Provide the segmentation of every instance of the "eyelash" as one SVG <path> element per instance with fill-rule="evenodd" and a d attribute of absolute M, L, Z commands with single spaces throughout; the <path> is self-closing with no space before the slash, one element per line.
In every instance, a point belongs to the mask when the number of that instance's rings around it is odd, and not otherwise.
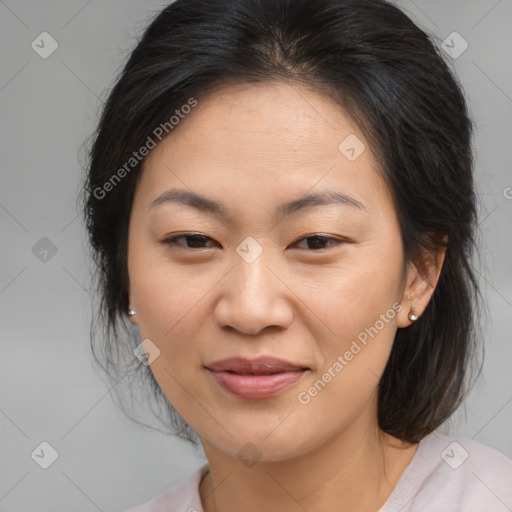
<path fill-rule="evenodd" d="M 202 239 L 213 240 L 209 237 L 205 235 L 193 233 L 187 233 L 168 238 L 162 241 L 163 244 L 170 246 L 178 246 L 182 249 L 186 250 L 203 249 L 206 247 L 202 247 L 196 248 L 179 246 L 176 241 L 183 238 L 194 238 L 194 237 Z M 318 249 L 311 249 L 308 251 L 318 252 L 323 251 L 343 243 L 343 240 L 334 237 L 323 235 L 311 235 L 304 237 L 297 240 L 293 243 L 295 244 L 301 241 L 309 239 L 321 239 L 331 243 L 331 247 L 326 247 Z"/>

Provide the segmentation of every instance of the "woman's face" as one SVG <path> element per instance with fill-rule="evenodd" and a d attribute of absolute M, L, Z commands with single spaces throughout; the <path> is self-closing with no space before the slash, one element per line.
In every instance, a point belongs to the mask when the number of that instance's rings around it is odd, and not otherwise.
<path fill-rule="evenodd" d="M 225 86 L 204 97 L 176 128 L 148 156 L 135 194 L 129 230 L 128 262 L 130 285 L 130 305 L 138 314 L 131 319 L 138 325 L 151 359 L 151 370 L 167 398 L 206 443 L 232 456 L 253 449 L 264 460 L 282 460 L 309 452 L 340 433 L 376 427 L 377 386 L 389 355 L 397 327 L 408 325 L 409 301 L 400 306 L 412 274 L 404 272 L 401 233 L 392 200 L 364 136 L 344 111 L 327 96 L 299 85 L 271 84 Z M 258 359 L 263 357 L 278 358 L 297 367 L 227 365 L 212 372 L 215 363 L 228 358 Z M 210 202 L 188 201 L 193 193 L 223 206 L 214 211 Z M 163 196 L 171 190 L 181 192 L 182 201 Z M 281 205 L 298 202 L 288 208 Z"/>

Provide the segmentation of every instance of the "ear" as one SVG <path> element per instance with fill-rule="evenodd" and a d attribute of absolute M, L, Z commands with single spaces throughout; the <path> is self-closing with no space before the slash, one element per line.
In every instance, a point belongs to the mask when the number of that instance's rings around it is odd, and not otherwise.
<path fill-rule="evenodd" d="M 409 313 L 414 306 L 416 316 L 420 317 L 426 308 L 431 298 L 437 284 L 440 275 L 446 252 L 446 247 L 441 247 L 436 252 L 423 252 L 423 258 L 426 274 L 420 272 L 417 266 L 411 263 L 408 264 L 406 276 L 406 284 L 403 291 L 401 303 L 403 307 L 398 316 L 397 326 L 400 328 L 407 327 L 413 323 L 408 317 Z"/>

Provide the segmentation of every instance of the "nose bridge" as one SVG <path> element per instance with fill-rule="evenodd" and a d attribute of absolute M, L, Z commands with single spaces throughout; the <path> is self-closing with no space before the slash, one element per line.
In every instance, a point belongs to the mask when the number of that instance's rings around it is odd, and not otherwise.
<path fill-rule="evenodd" d="M 286 300 L 285 293 L 286 288 L 276 276 L 279 272 L 276 266 L 276 259 L 268 247 L 263 247 L 261 243 L 248 236 L 237 248 L 233 256 L 232 270 L 226 277 L 221 299 L 217 305 L 215 314 L 220 325 L 233 327 L 242 332 L 254 334 L 268 326 L 275 326 L 286 327 L 293 317 L 290 305 Z"/>
<path fill-rule="evenodd" d="M 242 301 L 247 300 L 258 301 L 272 300 L 272 296 L 275 292 L 275 276 L 267 267 L 276 264 L 268 244 L 264 249 L 262 239 L 258 241 L 249 235 L 237 246 L 234 258 L 234 273 L 233 277 L 235 281 L 236 293 Z"/>

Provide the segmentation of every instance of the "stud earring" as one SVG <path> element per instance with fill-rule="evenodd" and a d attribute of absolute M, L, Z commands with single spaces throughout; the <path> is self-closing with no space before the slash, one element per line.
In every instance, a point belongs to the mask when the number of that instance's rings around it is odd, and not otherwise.
<path fill-rule="evenodd" d="M 133 309 L 129 309 L 128 312 L 128 316 L 130 317 L 136 315 L 136 311 L 132 310 Z"/>
<path fill-rule="evenodd" d="M 408 318 L 411 322 L 415 322 L 419 317 L 419 316 L 416 312 L 414 306 L 412 306 L 409 313 L 408 314 Z"/>

